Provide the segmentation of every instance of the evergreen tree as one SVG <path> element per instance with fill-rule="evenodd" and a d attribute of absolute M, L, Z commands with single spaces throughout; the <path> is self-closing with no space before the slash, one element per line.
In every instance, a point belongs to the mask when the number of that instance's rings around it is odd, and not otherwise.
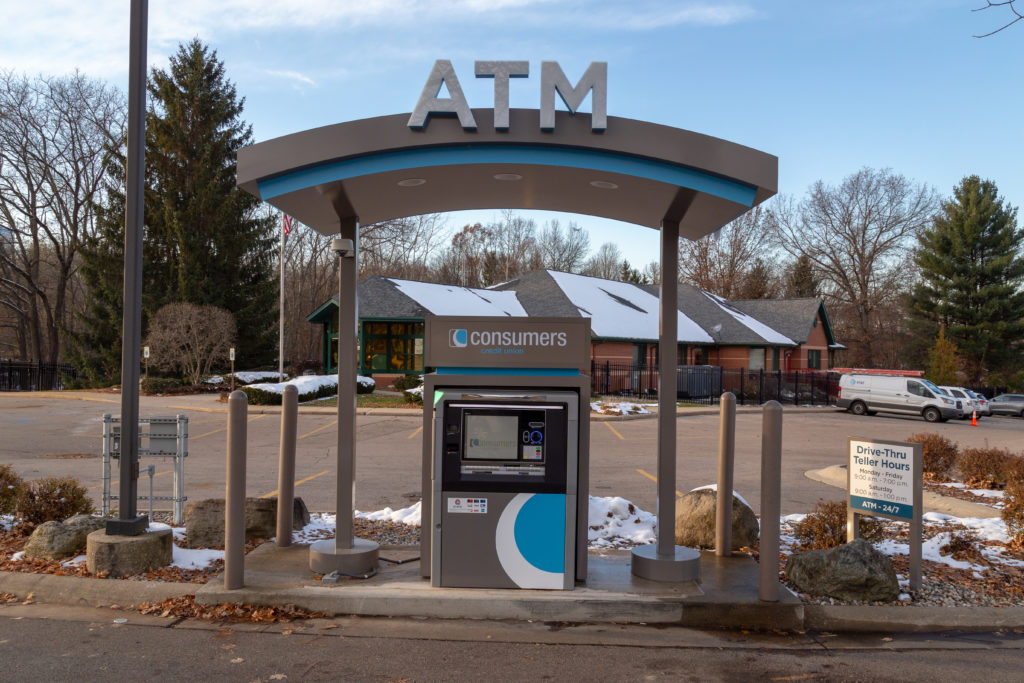
<path fill-rule="evenodd" d="M 125 179 L 124 150 L 107 150 L 113 161 L 107 165 L 108 171 L 104 182 L 102 202 L 95 205 L 97 231 L 85 240 L 80 248 L 81 264 L 79 272 L 89 293 L 84 311 L 77 314 L 80 323 L 75 330 L 64 330 L 68 360 L 83 377 L 82 384 L 89 386 L 101 386 L 120 383 L 122 338 L 125 195 L 124 185 Z"/>
<path fill-rule="evenodd" d="M 1024 231 L 1016 225 L 1016 209 L 1004 204 L 993 182 L 971 176 L 963 179 L 954 190 L 953 198 L 943 204 L 932 225 L 921 233 L 915 260 L 921 271 L 921 279 L 911 298 L 912 328 L 920 339 L 934 339 L 940 327 L 960 351 L 969 383 L 979 383 L 985 379 L 1004 377 L 1020 368 L 1021 340 L 1024 335 L 1024 260 L 1021 253 Z"/>
<path fill-rule="evenodd" d="M 275 349 L 276 288 L 273 278 L 275 248 L 274 217 L 260 210 L 260 200 L 236 187 L 236 156 L 238 149 L 253 142 L 251 127 L 240 119 L 245 99 L 238 99 L 234 85 L 226 79 L 223 62 L 196 38 L 172 55 L 168 71 L 153 69 L 148 88 L 152 103 L 147 116 L 147 167 L 153 175 L 147 198 L 147 239 L 157 252 L 150 261 L 151 283 L 163 285 L 149 289 L 144 306 L 151 312 L 170 302 L 186 302 L 228 309 L 235 317 L 239 334 L 238 358 L 250 367 L 273 360 Z"/>
<path fill-rule="evenodd" d="M 802 254 L 789 266 L 785 281 L 785 297 L 790 298 L 819 298 L 821 280 L 817 276 L 810 258 L 806 254 Z"/>
<path fill-rule="evenodd" d="M 153 69 L 148 84 L 150 103 L 146 124 L 146 162 L 142 309 L 144 335 L 150 315 L 169 302 L 185 302 L 228 309 L 236 318 L 238 329 L 238 359 L 248 367 L 269 363 L 275 352 L 276 283 L 273 278 L 275 250 L 274 217 L 261 209 L 259 200 L 235 186 L 237 149 L 252 142 L 251 127 L 240 119 L 243 105 L 215 53 L 195 38 L 170 58 L 169 71 Z M 114 364 L 108 356 L 120 358 L 124 227 L 124 149 L 118 150 L 102 207 L 98 207 L 100 234 L 83 249 L 83 273 L 90 291 L 90 308 L 81 318 L 84 328 L 74 336 L 74 358 L 91 379 L 114 381 L 121 362 Z"/>
<path fill-rule="evenodd" d="M 952 341 L 946 338 L 944 328 L 940 328 L 939 333 L 934 345 L 929 353 L 929 358 L 927 376 L 930 381 L 940 386 L 959 385 L 958 373 L 960 365 L 957 355 L 957 347 Z"/>
<path fill-rule="evenodd" d="M 634 268 L 629 264 L 628 260 L 624 260 L 621 265 L 618 279 L 621 281 L 636 284 L 647 284 L 645 276 L 641 272 Z"/>

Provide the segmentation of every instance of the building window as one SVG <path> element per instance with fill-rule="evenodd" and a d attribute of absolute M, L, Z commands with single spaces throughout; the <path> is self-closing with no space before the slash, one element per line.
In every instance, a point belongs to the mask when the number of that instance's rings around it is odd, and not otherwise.
<path fill-rule="evenodd" d="M 762 347 L 763 348 L 749 348 L 749 359 L 748 368 L 752 370 L 763 370 L 765 366 L 766 349 Z"/>
<path fill-rule="evenodd" d="M 772 365 L 771 369 L 775 371 L 780 371 L 780 351 L 778 347 L 774 347 L 772 350 Z"/>
<path fill-rule="evenodd" d="M 821 370 L 821 350 L 807 350 L 807 365 L 809 369 Z"/>
<path fill-rule="evenodd" d="M 394 372 L 402 373 L 423 372 L 423 345 L 424 325 L 420 322 L 363 322 L 362 355 L 362 371 L 367 373 Z"/>
<path fill-rule="evenodd" d="M 693 353 L 693 365 L 704 365 L 708 364 L 708 360 L 707 351 L 705 347 L 695 346 Z"/>

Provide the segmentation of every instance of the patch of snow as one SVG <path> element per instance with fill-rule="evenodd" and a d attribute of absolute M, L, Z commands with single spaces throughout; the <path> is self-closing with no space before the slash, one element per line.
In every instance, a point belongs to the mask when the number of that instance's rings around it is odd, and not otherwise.
<path fill-rule="evenodd" d="M 635 415 L 644 414 L 650 414 L 649 410 L 641 404 L 630 402 L 590 402 L 591 411 L 603 414 Z"/>
<path fill-rule="evenodd" d="M 203 380 L 204 383 L 209 384 L 223 384 L 225 380 L 222 376 L 218 375 L 214 375 L 208 377 Z"/>
<path fill-rule="evenodd" d="M 388 278 L 392 283 L 404 294 L 435 315 L 486 316 L 519 316 L 524 317 L 528 315 L 513 291 L 499 291 Z"/>
<path fill-rule="evenodd" d="M 710 484 L 691 489 L 691 493 L 696 491 L 703 490 L 708 490 L 717 491 L 717 484 Z M 734 490 L 732 494 L 744 504 L 753 509 L 752 507 L 738 492 Z"/>
<path fill-rule="evenodd" d="M 592 333 L 596 336 L 629 339 L 659 339 L 659 299 L 636 285 L 550 270 L 549 274 L 568 299 L 586 317 L 590 317 Z M 682 312 L 678 312 L 678 341 L 688 343 L 714 343 L 712 339 L 705 330 Z"/>
<path fill-rule="evenodd" d="M 236 379 L 244 383 L 256 382 L 260 380 L 279 379 L 279 373 L 275 371 L 240 371 L 233 373 Z"/>
<path fill-rule="evenodd" d="M 775 344 L 796 345 L 794 341 L 785 336 L 749 315 L 743 313 L 731 306 L 727 300 L 709 292 L 703 291 L 703 294 L 740 323 L 761 337 L 767 342 Z"/>
<path fill-rule="evenodd" d="M 416 397 L 422 397 L 423 391 L 423 385 L 404 390 L 404 393 Z"/>
<path fill-rule="evenodd" d="M 417 502 L 411 506 L 397 510 L 387 507 L 382 510 L 366 513 L 355 511 L 355 516 L 372 521 L 390 521 L 415 526 L 420 526 L 421 522 L 421 512 L 422 502 Z"/>
<path fill-rule="evenodd" d="M 10 556 L 10 560 L 14 562 L 20 562 L 23 558 L 25 554 L 25 551 L 20 551 L 15 553 Z"/>
<path fill-rule="evenodd" d="M 285 386 L 292 385 L 297 388 L 299 396 L 315 392 L 324 387 L 337 387 L 337 375 L 310 375 L 297 377 L 282 383 L 259 383 L 247 385 L 251 388 L 277 394 L 283 394 Z M 375 386 L 375 380 L 369 377 L 357 376 L 357 383 L 363 387 Z"/>
<path fill-rule="evenodd" d="M 653 543 L 656 538 L 657 519 L 655 515 L 639 508 L 629 501 L 620 497 L 600 497 L 590 496 L 588 515 L 588 547 L 597 549 L 604 548 L 624 547 Z"/>

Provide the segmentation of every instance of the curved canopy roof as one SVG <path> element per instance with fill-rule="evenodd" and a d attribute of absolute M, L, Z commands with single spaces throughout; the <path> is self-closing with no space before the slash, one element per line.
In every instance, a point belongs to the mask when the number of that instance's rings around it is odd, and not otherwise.
<path fill-rule="evenodd" d="M 658 228 L 664 220 L 679 220 L 681 236 L 695 239 L 711 232 L 777 192 L 777 157 L 750 148 L 689 131 L 636 120 L 609 117 L 605 132 L 591 132 L 590 115 L 556 112 L 555 130 L 541 131 L 538 110 L 512 109 L 509 130 L 494 130 L 492 109 L 472 110 L 479 127 L 471 132 L 463 129 L 456 118 L 433 115 L 422 130 L 408 128 L 408 113 L 335 124 L 266 141 L 238 150 L 237 184 L 324 234 L 337 233 L 340 220 L 355 218 L 364 224 L 413 215 L 456 210 L 500 208 L 551 210 L 592 215 Z"/>

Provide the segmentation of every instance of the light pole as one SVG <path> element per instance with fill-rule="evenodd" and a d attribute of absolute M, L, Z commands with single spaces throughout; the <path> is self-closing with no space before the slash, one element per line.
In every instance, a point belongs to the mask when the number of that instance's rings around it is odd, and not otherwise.
<path fill-rule="evenodd" d="M 106 534 L 136 536 L 145 531 L 149 523 L 147 515 L 137 515 L 137 495 L 139 432 L 139 365 L 137 353 L 141 343 L 142 234 L 144 218 L 145 121 L 146 107 L 146 69 L 148 0 L 132 0 L 130 14 L 129 98 L 126 168 L 126 198 L 124 254 L 123 317 L 121 384 L 121 450 L 119 468 L 118 519 L 106 521 Z"/>

